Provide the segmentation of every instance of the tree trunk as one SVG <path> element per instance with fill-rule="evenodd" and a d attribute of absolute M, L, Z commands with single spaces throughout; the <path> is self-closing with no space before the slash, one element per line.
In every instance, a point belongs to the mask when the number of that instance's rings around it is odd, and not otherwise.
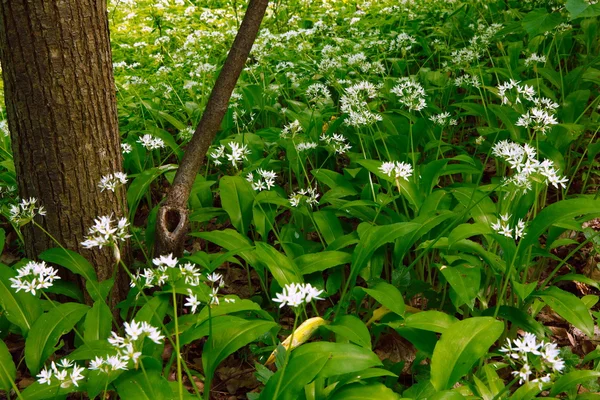
<path fill-rule="evenodd" d="M 122 170 L 120 143 L 106 4 L 104 0 L 0 0 L 0 58 L 5 89 L 5 99 L 20 196 L 24 198 L 35 197 L 48 211 L 43 223 L 48 232 L 65 247 L 81 253 L 95 266 L 100 280 L 111 278 L 115 262 L 111 249 L 85 251 L 80 244 L 96 216 L 113 214 L 115 218 L 126 214 L 125 197 L 123 188 L 115 194 L 109 191 L 100 192 L 98 184 L 102 176 Z M 26 255 L 32 259 L 45 249 L 57 246 L 39 229 L 29 223 L 24 229 Z"/>
<path fill-rule="evenodd" d="M 209 148 L 216 136 L 228 107 L 229 100 L 255 41 L 268 5 L 268 0 L 250 0 L 243 20 L 223 66 L 213 88 L 201 119 L 187 148 L 175 176 L 173 184 L 164 203 L 159 209 L 157 217 L 155 254 L 159 255 L 173 253 L 177 256 L 182 256 L 184 241 L 187 233 L 189 222 L 187 204 L 195 178 Z"/>

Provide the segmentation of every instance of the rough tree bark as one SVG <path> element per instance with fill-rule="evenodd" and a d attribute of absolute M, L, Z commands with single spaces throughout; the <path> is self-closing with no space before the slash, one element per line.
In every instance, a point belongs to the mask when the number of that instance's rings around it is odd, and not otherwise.
<path fill-rule="evenodd" d="M 268 0 L 250 0 L 246 13 L 221 71 L 213 88 L 202 117 L 188 146 L 177 172 L 172 186 L 165 201 L 158 211 L 156 233 L 157 237 L 155 251 L 156 255 L 172 253 L 180 257 L 183 252 L 183 247 L 189 224 L 187 204 L 192 186 L 199 169 L 204 161 L 205 156 L 219 129 L 223 118 L 228 108 L 228 103 L 257 35 L 268 4 Z"/>
<path fill-rule="evenodd" d="M 84 250 L 80 244 L 96 216 L 112 214 L 116 217 L 126 215 L 124 193 L 100 192 L 98 182 L 103 175 L 122 170 L 119 132 L 107 15 L 107 1 L 87 0 L 0 0 L 0 59 L 5 90 L 5 100 L 20 194 L 22 198 L 36 197 L 48 212 L 42 224 L 65 247 L 79 252 L 92 262 L 101 280 L 111 277 L 115 262 L 110 250 L 95 251 Z M 32 259 L 45 249 L 56 246 L 42 231 L 28 224 L 24 229 L 26 255 Z M 126 289 L 126 285 L 119 285 L 121 289 Z"/>

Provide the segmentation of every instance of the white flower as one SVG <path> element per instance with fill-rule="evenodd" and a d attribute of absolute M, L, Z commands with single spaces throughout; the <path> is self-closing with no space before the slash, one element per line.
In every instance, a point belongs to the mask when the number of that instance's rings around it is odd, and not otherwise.
<path fill-rule="evenodd" d="M 303 129 L 298 120 L 295 120 L 285 126 L 280 134 L 281 139 L 282 138 L 286 138 L 290 137 L 293 138 L 303 130 Z"/>
<path fill-rule="evenodd" d="M 277 293 L 275 298 L 272 300 L 275 302 L 281 303 L 279 307 L 281 308 L 286 305 L 294 307 L 300 306 L 304 303 L 308 303 L 314 300 L 322 300 L 322 298 L 318 297 L 324 290 L 318 290 L 309 284 L 296 283 L 286 284 L 281 293 Z"/>
<path fill-rule="evenodd" d="M 379 170 L 388 176 L 392 176 L 397 179 L 400 178 L 407 180 L 411 177 L 413 173 L 413 169 L 411 165 L 407 163 L 403 162 L 399 162 L 385 162 L 380 166 Z"/>
<path fill-rule="evenodd" d="M 128 143 L 123 143 L 122 142 L 121 147 L 123 154 L 126 154 L 130 153 L 133 149 L 133 147 Z"/>
<path fill-rule="evenodd" d="M 399 84 L 392 88 L 391 92 L 395 94 L 399 97 L 399 102 L 411 111 L 420 111 L 426 107 L 425 95 L 426 96 L 424 88 L 418 82 L 406 77 L 400 78 Z"/>
<path fill-rule="evenodd" d="M 304 142 L 296 145 L 296 150 L 299 152 L 301 152 L 314 149 L 318 147 L 318 144 L 314 142 Z"/>
<path fill-rule="evenodd" d="M 340 97 L 340 110 L 349 116 L 344 123 L 348 125 L 356 127 L 363 126 L 367 126 L 382 120 L 382 116 L 371 111 L 369 107 L 369 100 L 375 98 L 378 93 L 378 88 L 370 82 L 362 81 L 357 84 L 351 86 L 345 89 L 345 93 Z"/>
<path fill-rule="evenodd" d="M 11 205 L 9 211 L 9 219 L 14 223 L 21 226 L 26 224 L 30 222 L 37 215 L 45 216 L 46 212 L 43 206 L 36 206 L 37 200 L 36 198 L 31 198 L 27 199 L 22 199 L 21 202 L 15 205 Z"/>
<path fill-rule="evenodd" d="M 184 303 L 184 306 L 189 307 L 191 307 L 191 313 L 195 313 L 197 308 L 201 303 L 198 299 L 196 294 L 195 296 L 190 288 L 189 290 L 188 288 L 188 292 L 189 296 L 186 299 L 187 303 Z"/>
<path fill-rule="evenodd" d="M 525 61 L 525 65 L 528 66 L 533 63 L 537 63 L 538 62 L 544 64 L 546 63 L 546 58 L 544 55 L 538 56 L 537 53 L 532 53 Z"/>
<path fill-rule="evenodd" d="M 297 192 L 293 192 L 289 197 L 290 205 L 294 207 L 298 207 L 302 201 L 305 201 L 308 206 L 311 207 L 319 204 L 317 199 L 320 195 L 316 190 L 316 188 L 306 188 L 308 189 L 300 188 Z"/>
<path fill-rule="evenodd" d="M 137 323 L 134 319 L 130 322 L 132 323 L 124 322 L 125 332 L 128 337 L 132 340 L 134 341 L 138 339 L 140 335 L 144 333 L 144 332 L 140 323 Z"/>
<path fill-rule="evenodd" d="M 103 176 L 98 186 L 100 187 L 101 191 L 108 190 L 114 192 L 118 186 L 123 185 L 127 183 L 127 174 L 120 172 L 116 172 L 116 173 Z"/>
<path fill-rule="evenodd" d="M 49 386 L 51 384 L 52 372 L 52 371 L 45 368 L 36 376 L 38 378 L 38 382 L 41 384 L 45 384 L 46 382 Z"/>
<path fill-rule="evenodd" d="M 171 253 L 167 255 L 161 255 L 160 257 L 156 258 L 153 259 L 153 264 L 159 267 L 162 267 L 175 268 L 179 260 Z"/>
<path fill-rule="evenodd" d="M 44 261 L 40 262 L 30 261 L 24 266 L 18 269 L 17 270 L 17 277 L 8 279 L 12 282 L 11 287 L 16 289 L 16 292 L 23 290 L 35 296 L 37 291 L 51 287 L 55 279 L 61 279 L 57 275 L 58 271 L 55 269 L 46 265 Z"/>
<path fill-rule="evenodd" d="M 85 248 L 90 248 L 97 247 L 101 248 L 104 246 L 110 247 L 115 245 L 120 241 L 124 241 L 132 235 L 127 234 L 126 228 L 129 224 L 126 218 L 119 219 L 116 226 L 111 225 L 113 224 L 112 216 L 102 216 L 95 219 L 94 224 L 89 230 L 85 241 L 81 243 Z"/>
<path fill-rule="evenodd" d="M 159 138 L 156 138 L 150 134 L 146 134 L 139 138 L 137 142 L 142 144 L 147 150 L 151 150 L 160 149 L 166 146 L 163 140 Z"/>

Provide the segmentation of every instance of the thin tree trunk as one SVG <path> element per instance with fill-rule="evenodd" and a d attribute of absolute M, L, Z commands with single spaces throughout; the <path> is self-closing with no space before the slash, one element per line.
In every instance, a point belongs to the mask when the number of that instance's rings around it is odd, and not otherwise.
<path fill-rule="evenodd" d="M 188 146 L 177 172 L 172 186 L 165 201 L 158 212 L 156 232 L 157 236 L 155 254 L 173 253 L 179 256 L 183 253 L 183 247 L 189 224 L 187 204 L 192 186 L 199 170 L 204 161 L 206 154 L 220 127 L 223 118 L 227 110 L 230 98 L 256 38 L 268 4 L 268 0 L 250 0 L 246 13 L 221 71 L 213 88 L 202 117 Z"/>
<path fill-rule="evenodd" d="M 100 192 L 98 183 L 103 175 L 122 170 L 120 143 L 106 4 L 104 0 L 0 0 L 0 58 L 5 89 L 5 100 L 20 194 L 22 198 L 36 197 L 48 212 L 42 223 L 50 234 L 64 246 L 79 252 L 92 262 L 100 280 L 111 278 L 115 262 L 110 248 L 99 251 L 84 250 L 80 244 L 96 216 L 113 214 L 115 218 L 126 214 L 124 193 Z M 46 234 L 29 224 L 24 229 L 26 255 L 32 259 L 45 249 L 56 246 Z"/>

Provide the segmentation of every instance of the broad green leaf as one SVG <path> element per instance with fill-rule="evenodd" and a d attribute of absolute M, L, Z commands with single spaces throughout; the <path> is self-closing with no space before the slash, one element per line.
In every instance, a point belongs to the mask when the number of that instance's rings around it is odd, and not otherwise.
<path fill-rule="evenodd" d="M 585 333 L 590 339 L 594 334 L 594 323 L 589 311 L 583 302 L 573 294 L 552 286 L 541 292 L 534 293 L 540 298 L 557 313 L 566 320 Z"/>
<path fill-rule="evenodd" d="M 478 190 L 466 187 L 458 187 L 451 190 L 452 194 L 459 202 L 462 206 L 469 210 L 469 214 L 475 221 L 488 226 L 495 222 L 497 218 L 493 216 L 497 208 L 488 195 Z"/>
<path fill-rule="evenodd" d="M 384 385 L 380 383 L 373 383 L 366 385 L 357 383 L 355 384 L 345 386 L 330 397 L 331 400 L 371 400 L 375 399 L 382 400 L 396 400 L 400 399 L 400 396 Z"/>
<path fill-rule="evenodd" d="M 10 278 L 16 277 L 17 273 L 12 269 L 4 265 L 0 264 L 0 304 L 4 310 L 4 314 L 8 320 L 19 327 L 26 338 L 29 331 L 42 312 L 40 300 L 36 297 L 27 292 L 21 291 L 15 293 L 15 289 L 11 288 L 11 283 Z"/>
<path fill-rule="evenodd" d="M 590 18 L 600 15 L 600 4 L 591 4 L 591 2 L 584 0 L 567 0 L 566 5 L 567 11 L 571 14 L 571 18 L 574 19 L 581 17 Z"/>
<path fill-rule="evenodd" d="M 350 279 L 350 284 L 354 284 L 355 280 L 359 273 L 367 264 L 377 249 L 387 243 L 392 242 L 399 238 L 410 234 L 419 228 L 419 224 L 404 222 L 380 226 L 363 225 L 366 227 L 360 237 L 360 240 L 353 253 L 352 258 L 351 274 Z"/>
<path fill-rule="evenodd" d="M 313 218 L 321 234 L 328 245 L 330 245 L 337 239 L 343 236 L 344 232 L 340 221 L 332 211 L 322 210 L 313 213 Z"/>
<path fill-rule="evenodd" d="M 267 267 L 279 285 L 283 287 L 287 284 L 303 282 L 303 278 L 293 260 L 281 253 L 271 246 L 265 243 L 257 242 L 256 244 L 256 254 L 259 258 Z"/>
<path fill-rule="evenodd" d="M 530 400 L 536 397 L 541 391 L 538 384 L 533 382 L 525 383 L 520 387 L 511 395 L 510 400 Z"/>
<path fill-rule="evenodd" d="M 380 170 L 382 163 L 381 161 L 361 159 L 356 161 L 357 162 L 382 180 L 390 182 L 395 186 L 396 182 L 400 188 L 400 194 L 406 198 L 413 207 L 418 210 L 423 201 L 422 197 L 415 184 L 413 180 L 406 180 L 401 178 L 396 181 L 396 179 L 387 175 Z"/>
<path fill-rule="evenodd" d="M 455 228 L 452 231 L 448 236 L 448 244 L 451 249 L 453 244 L 460 240 L 470 238 L 474 236 L 481 235 L 492 234 L 493 232 L 490 225 L 483 223 L 475 223 L 471 224 L 463 224 L 459 225 Z"/>
<path fill-rule="evenodd" d="M 68 269 L 68 270 L 85 278 L 86 286 L 90 296 L 95 301 L 104 301 L 105 297 L 99 285 L 97 276 L 94 268 L 89 262 L 89 261 L 79 254 L 71 250 L 60 248 L 52 248 L 45 251 L 39 255 L 39 258 L 50 263 L 56 264 Z"/>
<path fill-rule="evenodd" d="M 12 356 L 9 351 L 4 341 L 0 340 L 0 390 L 4 390 L 5 392 L 9 393 L 12 388 L 16 378 L 16 368 Z"/>
<path fill-rule="evenodd" d="M 394 286 L 386 282 L 379 282 L 371 288 L 361 288 L 364 291 L 376 300 L 381 304 L 400 316 L 404 316 L 405 308 L 404 300 L 399 290 Z"/>
<path fill-rule="evenodd" d="M 211 330 L 218 332 L 223 330 L 228 326 L 242 323 L 246 321 L 245 319 L 230 315 L 221 315 L 223 316 L 214 317 L 209 321 L 208 319 L 204 321 L 199 325 L 186 330 L 180 334 L 180 345 L 185 345 L 209 335 Z"/>
<path fill-rule="evenodd" d="M 102 340 L 90 341 L 86 342 L 78 347 L 73 351 L 69 354 L 68 359 L 75 361 L 91 360 L 97 357 L 104 357 L 107 355 L 116 355 L 116 350 L 107 340 L 103 339 Z"/>
<path fill-rule="evenodd" d="M 297 400 L 305 385 L 311 382 L 316 378 L 322 378 L 354 372 L 381 365 L 381 362 L 375 353 L 365 348 L 350 344 L 323 342 L 315 342 L 302 345 L 291 353 L 285 373 L 282 380 L 282 370 L 277 371 L 268 382 L 260 396 L 260 400 L 274 400 L 276 387 L 281 378 L 281 384 L 277 400 Z"/>
<path fill-rule="evenodd" d="M 456 318 L 450 315 L 439 311 L 431 310 L 420 312 L 410 315 L 405 318 L 405 326 L 418 329 L 440 333 L 444 333 L 448 328 L 458 321 Z"/>
<path fill-rule="evenodd" d="M 533 333 L 537 336 L 544 336 L 545 334 L 544 326 L 541 324 L 528 314 L 521 310 L 515 307 L 503 305 L 499 307 L 498 313 L 498 317 L 505 319 L 509 321 L 516 326 L 523 328 L 525 331 Z M 481 314 L 484 316 L 492 316 L 495 312 L 495 306 L 486 310 Z"/>
<path fill-rule="evenodd" d="M 120 400 L 172 400 L 174 395 L 167 381 L 160 373 L 160 371 L 154 369 L 136 370 L 128 371 L 120 376 L 114 383 L 116 387 Z"/>
<path fill-rule="evenodd" d="M 25 342 L 25 361 L 32 375 L 36 375 L 40 370 L 42 365 L 56 349 L 55 347 L 62 335 L 71 331 L 77 322 L 86 314 L 89 309 L 86 305 L 75 303 L 64 303 L 57 306 L 41 316 L 36 320 L 29 333 Z"/>
<path fill-rule="evenodd" d="M 276 322 L 260 320 L 242 320 L 237 322 L 231 322 L 218 331 L 213 329 L 213 334 L 203 346 L 202 361 L 205 375 L 210 381 L 217 367 L 224 359 L 246 345 L 253 341 L 273 328 L 277 326 Z"/>
<path fill-rule="evenodd" d="M 85 303 L 85 299 L 83 293 L 77 284 L 73 282 L 61 280 L 55 280 L 52 286 L 45 289 L 45 293 L 52 293 L 64 295 L 81 303 Z"/>
<path fill-rule="evenodd" d="M 555 381 L 552 387 L 550 392 L 550 396 L 555 396 L 559 394 L 568 390 L 574 389 L 580 384 L 600 378 L 600 371 L 584 370 L 579 370 L 568 373 L 562 376 Z"/>
<path fill-rule="evenodd" d="M 491 317 L 473 317 L 452 324 L 442 335 L 435 347 L 431 361 L 431 384 L 439 391 L 451 388 L 458 380 L 469 372 L 476 361 L 485 355 L 493 344 L 500 336 L 504 329 L 504 325 L 500 322 Z"/>
<path fill-rule="evenodd" d="M 112 316 L 111 309 L 102 301 L 96 301 L 91 309 L 87 313 L 84 324 L 84 341 L 86 342 L 98 340 L 103 340 L 108 338 L 110 334 L 112 326 Z"/>
<path fill-rule="evenodd" d="M 563 21 L 562 16 L 557 12 L 549 13 L 545 8 L 541 8 L 530 11 L 523 17 L 522 22 L 523 27 L 528 33 L 532 37 L 542 34 L 553 29 Z"/>
<path fill-rule="evenodd" d="M 467 304 L 472 310 L 473 306 L 473 302 L 479 291 L 481 280 L 481 270 L 476 267 L 469 267 L 461 265 L 451 267 L 443 266 L 439 269 L 454 291 L 458 299 L 452 298 L 453 302 L 456 307 L 459 307 L 463 304 Z"/>
<path fill-rule="evenodd" d="M 457 216 L 457 214 L 451 211 L 445 210 L 440 210 L 430 214 L 423 214 L 413 219 L 410 223 L 415 223 L 419 225 L 419 228 L 412 233 L 407 235 L 400 240 L 395 240 L 394 257 L 400 260 L 406 255 L 409 250 L 417 241 L 441 224 L 452 218 Z"/>
<path fill-rule="evenodd" d="M 6 237 L 6 234 L 4 229 L 0 228 L 0 253 L 1 255 L 4 249 Z"/>
<path fill-rule="evenodd" d="M 437 393 L 427 399 L 430 400 L 460 400 L 465 399 L 465 397 L 456 391 L 452 390 L 446 390 Z"/>
<path fill-rule="evenodd" d="M 298 257 L 294 260 L 298 268 L 303 275 L 309 274 L 318 271 L 323 271 L 329 268 L 350 263 L 352 259 L 352 255 L 348 253 L 340 251 L 322 251 L 322 252 L 306 254 Z"/>
<path fill-rule="evenodd" d="M 245 235 L 249 228 L 252 217 L 252 212 L 254 201 L 254 192 L 247 181 L 240 176 L 225 176 L 220 179 L 219 184 L 220 193 L 222 206 L 229 216 L 232 224 L 241 234 Z"/>
<path fill-rule="evenodd" d="M 56 379 L 53 379 L 50 385 L 44 383 L 43 385 L 36 381 L 30 385 L 21 392 L 21 398 L 24 400 L 62 400 L 67 398 L 67 394 L 75 392 L 74 387 L 62 388 L 60 387 L 61 382 Z"/>
<path fill-rule="evenodd" d="M 521 239 L 519 247 L 519 255 L 523 254 L 528 251 L 532 245 L 536 245 L 539 239 L 549 227 L 561 221 L 571 219 L 575 217 L 584 215 L 586 216 L 591 215 L 590 218 L 600 213 L 600 200 L 593 200 L 589 198 L 577 198 L 559 201 L 544 208 L 532 221 L 527 229 L 527 235 Z"/>
<path fill-rule="evenodd" d="M 230 251 L 242 248 L 247 248 L 252 245 L 252 242 L 247 238 L 243 236 L 238 232 L 232 229 L 227 229 L 223 230 L 206 232 L 194 232 L 189 235 L 204 239 L 217 245 L 226 250 Z M 239 253 L 239 255 L 248 263 L 256 268 L 256 267 L 259 262 L 255 252 L 252 250 L 247 250 Z"/>
<path fill-rule="evenodd" d="M 331 331 L 357 345 L 370 349 L 371 347 L 371 336 L 369 331 L 365 324 L 358 318 L 352 315 L 344 315 L 341 317 L 336 319 L 332 324 L 322 326 L 326 329 Z"/>
<path fill-rule="evenodd" d="M 130 211 L 130 220 L 134 216 L 140 201 L 146 193 L 152 182 L 161 175 L 168 171 L 176 169 L 178 165 L 172 164 L 163 165 L 163 166 L 147 169 L 136 176 L 129 186 L 127 192 L 127 201 Z"/>

